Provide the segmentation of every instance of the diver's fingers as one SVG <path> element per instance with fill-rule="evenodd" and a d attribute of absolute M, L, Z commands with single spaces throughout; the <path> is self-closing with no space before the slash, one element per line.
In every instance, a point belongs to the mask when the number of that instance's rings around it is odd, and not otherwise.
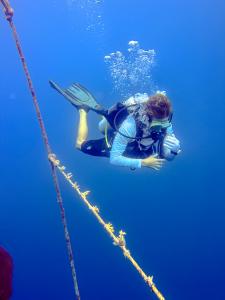
<path fill-rule="evenodd" d="M 153 169 L 159 171 L 162 167 L 162 165 L 158 165 L 156 166 L 152 166 Z"/>
<path fill-rule="evenodd" d="M 159 169 L 161 168 L 157 167 L 152 166 L 151 168 L 157 171 L 161 170 Z"/>
<path fill-rule="evenodd" d="M 165 159 L 158 159 L 154 162 L 157 164 L 158 164 L 162 165 L 165 161 Z"/>
<path fill-rule="evenodd" d="M 164 146 L 167 146 L 169 148 L 175 146 L 173 145 L 177 145 L 176 144 L 172 142 L 166 141 L 164 144 Z"/>
<path fill-rule="evenodd" d="M 163 165 L 162 163 L 158 163 L 153 165 L 155 167 L 161 168 Z"/>
<path fill-rule="evenodd" d="M 177 142 L 178 141 L 175 137 L 171 136 L 167 136 L 165 140 L 168 141 Z"/>
<path fill-rule="evenodd" d="M 156 165 L 158 166 L 154 166 L 152 167 L 158 170 L 162 168 L 162 165 Z"/>
<path fill-rule="evenodd" d="M 152 164 L 152 167 L 156 170 L 160 170 L 158 169 L 162 168 L 163 165 L 165 161 L 164 159 L 156 159 L 158 160 L 153 163 L 155 164 Z"/>
<path fill-rule="evenodd" d="M 153 164 L 153 166 L 158 168 L 162 167 L 163 163 L 157 163 Z"/>
<path fill-rule="evenodd" d="M 158 159 L 156 160 L 160 162 L 165 162 L 165 159 L 160 158 Z"/>
<path fill-rule="evenodd" d="M 168 145 L 166 144 L 171 145 L 178 145 L 181 143 L 175 138 L 169 138 L 164 141 L 164 145 Z"/>
<path fill-rule="evenodd" d="M 167 141 L 178 141 L 176 137 L 172 136 L 168 136 L 164 139 Z"/>

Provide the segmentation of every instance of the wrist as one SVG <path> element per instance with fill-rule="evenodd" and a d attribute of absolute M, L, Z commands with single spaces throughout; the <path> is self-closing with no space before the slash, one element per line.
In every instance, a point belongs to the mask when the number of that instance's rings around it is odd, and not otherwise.
<path fill-rule="evenodd" d="M 146 167 L 147 165 L 146 161 L 147 160 L 143 159 L 141 161 L 141 166 L 142 166 Z"/>

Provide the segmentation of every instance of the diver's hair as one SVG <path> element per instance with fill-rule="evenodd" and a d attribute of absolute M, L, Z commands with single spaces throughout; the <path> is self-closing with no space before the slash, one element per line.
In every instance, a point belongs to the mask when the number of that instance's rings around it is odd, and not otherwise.
<path fill-rule="evenodd" d="M 167 96 L 157 93 L 159 94 L 157 94 L 150 96 L 146 104 L 146 112 L 151 118 L 155 118 L 160 119 L 168 118 L 172 110 L 172 108 L 171 103 Z"/>

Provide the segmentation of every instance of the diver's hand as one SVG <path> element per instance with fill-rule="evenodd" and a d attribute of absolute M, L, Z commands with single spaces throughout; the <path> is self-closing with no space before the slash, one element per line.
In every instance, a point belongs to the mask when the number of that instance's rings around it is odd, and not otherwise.
<path fill-rule="evenodd" d="M 142 166 L 148 167 L 153 169 L 155 170 L 159 170 L 162 166 L 165 161 L 165 159 L 160 159 L 155 156 L 157 155 L 152 155 L 145 159 L 142 159 Z"/>
<path fill-rule="evenodd" d="M 181 152 L 180 147 L 180 141 L 173 135 L 169 135 L 168 133 L 165 138 L 163 144 L 162 153 L 164 158 L 168 160 L 173 160 L 177 154 L 179 154 Z"/>

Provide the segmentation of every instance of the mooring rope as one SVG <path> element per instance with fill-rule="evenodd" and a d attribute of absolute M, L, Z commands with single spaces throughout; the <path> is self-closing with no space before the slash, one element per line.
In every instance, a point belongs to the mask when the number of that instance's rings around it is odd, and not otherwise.
<path fill-rule="evenodd" d="M 28 84 L 29 89 L 32 97 L 36 112 L 37 117 L 41 131 L 42 136 L 47 153 L 49 155 L 52 153 L 44 123 L 41 113 L 35 90 L 32 81 L 26 61 L 22 49 L 18 34 L 15 26 L 13 22 L 13 18 L 14 12 L 8 1 L 9 0 L 0 0 L 4 8 L 4 12 L 12 30 L 13 35 L 16 45 L 18 52 Z M 61 216 L 61 220 L 63 225 L 65 238 L 71 270 L 73 281 L 75 295 L 78 300 L 80 300 L 80 296 L 77 279 L 76 273 L 73 253 L 70 236 L 68 229 L 66 216 L 64 207 L 57 176 L 56 169 L 53 163 L 50 161 L 51 172 L 53 179 L 56 192 L 57 200 L 60 210 Z"/>
<path fill-rule="evenodd" d="M 104 221 L 100 214 L 99 208 L 97 206 L 93 206 L 90 202 L 87 197 L 90 191 L 86 191 L 82 192 L 77 182 L 72 180 L 73 175 L 71 172 L 67 172 L 65 166 L 61 164 L 60 160 L 57 159 L 56 155 L 52 153 L 49 156 L 49 160 L 55 165 L 64 177 L 69 183 L 72 187 L 77 193 L 88 208 L 97 219 L 98 221 L 113 240 L 113 244 L 120 247 L 124 255 L 132 264 L 157 297 L 160 300 L 166 300 L 157 288 L 153 281 L 153 276 L 148 276 L 142 269 L 136 261 L 132 256 L 130 252 L 127 248 L 125 238 L 126 233 L 120 229 L 118 237 L 115 235 L 115 231 L 112 223 L 108 223 Z"/>

